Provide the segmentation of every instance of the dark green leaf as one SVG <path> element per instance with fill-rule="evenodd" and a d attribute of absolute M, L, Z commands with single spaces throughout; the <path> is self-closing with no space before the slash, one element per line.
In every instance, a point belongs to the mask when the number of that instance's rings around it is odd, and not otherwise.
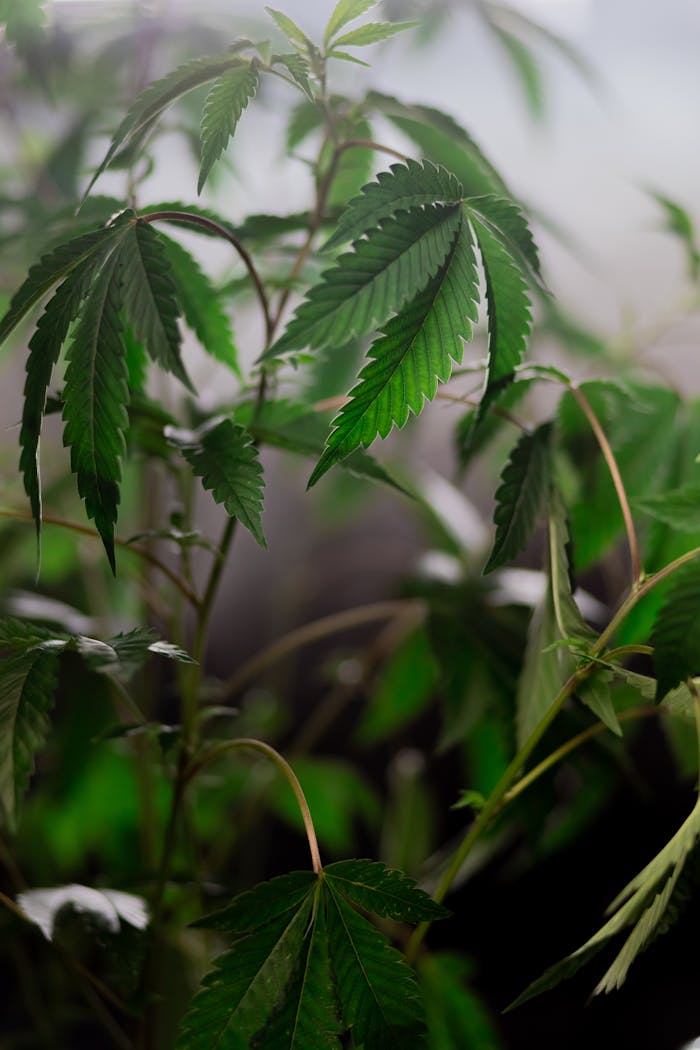
<path fill-rule="evenodd" d="M 354 252 L 341 255 L 334 267 L 323 274 L 321 282 L 313 287 L 283 335 L 263 357 L 268 358 L 293 350 L 311 346 L 319 349 L 332 344 L 344 345 L 353 336 L 363 336 L 385 322 L 392 312 L 397 311 L 433 277 L 448 255 L 461 222 L 460 209 L 453 206 L 434 206 L 402 213 L 400 217 L 386 220 L 383 225 L 370 231 L 367 238 L 356 243 Z"/>
<path fill-rule="evenodd" d="M 477 993 L 469 988 L 469 979 L 472 975 L 473 967 L 465 957 L 445 952 L 429 952 L 422 957 L 419 968 L 419 981 L 426 1006 L 429 1050 L 466 1050 L 470 1048 L 481 1050 L 502 1050 L 503 1045 L 498 1036 L 495 1023 L 489 1016 Z"/>
<path fill-rule="evenodd" d="M 402 641 L 383 666 L 370 694 L 370 701 L 357 726 L 357 739 L 363 743 L 372 743 L 392 736 L 399 729 L 418 717 L 434 695 L 439 675 L 428 637 L 424 628 L 420 628 Z"/>
<path fill-rule="evenodd" d="M 698 611 L 700 600 L 700 562 L 696 560 L 681 568 L 674 576 L 673 582 L 666 595 L 664 603 L 658 614 L 652 635 L 653 658 L 657 681 L 656 701 L 661 701 L 669 691 L 689 678 L 700 674 L 700 617 Z"/>
<path fill-rule="evenodd" d="M 389 171 L 379 173 L 374 181 L 364 186 L 360 195 L 351 200 L 340 217 L 335 231 L 324 246 L 324 250 L 336 247 L 344 242 L 357 240 L 384 220 L 395 216 L 397 212 L 431 204 L 458 204 L 463 200 L 464 192 L 459 180 L 444 169 L 427 162 L 420 163 L 409 159 L 405 163 L 392 165 Z"/>
<path fill-rule="evenodd" d="M 332 965 L 336 980 L 336 988 L 343 1019 L 352 1031 L 355 1044 L 367 1050 L 403 1050 L 421 1047 L 425 1042 L 425 1024 L 417 987 L 410 970 L 402 961 L 401 957 L 367 921 L 359 916 L 345 901 L 330 880 L 328 886 L 328 932 Z"/>
<path fill-rule="evenodd" d="M 231 66 L 216 80 L 207 97 L 204 107 L 201 126 L 201 163 L 198 181 L 197 192 L 201 193 L 211 169 L 224 151 L 235 130 L 242 113 L 256 93 L 259 80 L 258 66 L 255 61 Z"/>
<path fill-rule="evenodd" d="M 188 389 L 193 390 L 181 360 L 181 338 L 177 322 L 180 310 L 168 259 L 160 237 L 146 222 L 137 221 L 131 225 L 125 238 L 122 253 L 123 304 L 127 318 L 137 340 L 143 343 L 152 359 L 177 377 Z"/>
<path fill-rule="evenodd" d="M 552 426 L 546 422 L 532 433 L 524 434 L 515 446 L 501 476 L 501 484 L 496 493 L 496 509 L 493 518 L 497 527 L 494 546 L 483 572 L 487 573 L 512 560 L 526 545 L 536 525 L 549 494 L 550 482 L 550 442 Z"/>
<path fill-rule="evenodd" d="M 476 214 L 507 249 L 510 255 L 535 286 L 542 288 L 542 278 L 539 255 L 526 218 L 518 205 L 505 198 L 493 196 L 486 196 L 468 200 L 468 212 Z"/>
<path fill-rule="evenodd" d="M 478 219 L 471 215 L 478 241 L 486 279 L 486 292 L 488 308 L 489 349 L 487 388 L 514 370 L 520 362 L 524 353 L 531 326 L 530 304 L 524 279 L 520 270 L 513 260 L 506 246 Z"/>
<path fill-rule="evenodd" d="M 700 530 L 700 484 L 696 482 L 655 495 L 634 499 L 634 507 L 679 531 L 694 532 Z"/>
<path fill-rule="evenodd" d="M 414 924 L 423 921 L 445 918 L 450 914 L 448 910 L 436 902 L 411 879 L 401 871 L 389 868 L 380 862 L 354 859 L 341 861 L 328 865 L 324 869 L 324 877 L 330 886 L 363 910 L 383 917 Z"/>
<path fill-rule="evenodd" d="M 386 325 L 383 336 L 374 342 L 369 351 L 370 361 L 363 369 L 347 403 L 334 420 L 326 448 L 308 483 L 313 485 L 330 466 L 360 446 L 368 446 L 377 435 L 385 437 L 395 424 L 402 428 L 411 413 L 419 414 L 425 401 L 434 398 L 438 384 L 449 377 L 453 361 L 460 362 L 463 351 L 463 340 L 469 338 L 476 315 L 475 305 L 478 300 L 478 288 L 471 238 L 466 224 L 462 223 L 443 267 L 424 290 L 396 317 Z"/>
<path fill-rule="evenodd" d="M 297 871 L 279 876 L 237 896 L 230 905 L 199 920 L 194 925 L 199 928 L 212 929 L 230 933 L 237 937 L 253 932 L 299 908 L 309 895 L 316 880 L 315 874 L 308 871 Z"/>
<path fill-rule="evenodd" d="M 230 516 L 238 519 L 251 533 L 261 546 L 267 546 L 262 529 L 263 479 L 257 451 L 247 431 L 241 426 L 226 419 L 213 422 L 191 435 L 170 428 L 166 436 L 179 447 L 206 490 L 211 491 L 215 502 L 222 503 Z"/>
<path fill-rule="evenodd" d="M 161 234 L 159 238 L 175 284 L 176 292 L 186 322 L 195 333 L 204 349 L 214 358 L 224 364 L 237 376 L 241 376 L 240 366 L 229 319 L 221 304 L 221 299 L 209 278 L 202 270 L 194 257 L 176 241 Z"/>
<path fill-rule="evenodd" d="M 184 94 L 218 77 L 231 67 L 239 64 L 240 60 L 231 54 L 192 60 L 146 88 L 137 99 L 117 129 L 106 154 L 93 176 L 85 193 L 86 198 L 97 179 L 108 166 L 118 151 L 132 139 L 151 126 L 169 105 Z"/>
<path fill-rule="evenodd" d="M 48 713 L 53 705 L 57 676 L 57 656 L 38 647 L 0 660 L 0 810 L 11 830 L 15 828 L 19 803 L 25 791 L 34 768 L 34 757 L 45 741 L 48 731 Z"/>
<path fill-rule="evenodd" d="M 116 250 L 109 258 L 96 278 L 79 316 L 69 351 L 65 382 L 63 417 L 65 421 L 64 442 L 71 450 L 71 469 L 77 475 L 78 491 L 85 504 L 88 517 L 93 519 L 103 541 L 111 567 L 115 572 L 114 531 L 120 497 L 121 463 L 125 448 L 124 434 L 128 426 L 126 407 L 129 397 L 124 346 L 120 336 L 119 299 L 120 250 Z"/>

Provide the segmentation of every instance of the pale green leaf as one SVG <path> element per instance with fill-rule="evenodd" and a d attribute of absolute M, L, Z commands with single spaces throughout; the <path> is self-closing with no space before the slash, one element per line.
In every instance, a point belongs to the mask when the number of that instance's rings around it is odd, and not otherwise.
<path fill-rule="evenodd" d="M 664 195 L 651 191 L 652 196 L 662 209 L 665 217 L 665 228 L 679 238 L 685 250 L 689 275 L 692 281 L 697 281 L 700 276 L 700 249 L 694 222 L 688 212 L 677 202 Z"/>
<path fill-rule="evenodd" d="M 116 130 L 106 154 L 93 176 L 85 193 L 86 198 L 97 179 L 108 166 L 119 150 L 128 145 L 131 140 L 151 126 L 168 106 L 184 94 L 220 76 L 228 69 L 241 61 L 232 54 L 193 59 L 147 87 L 136 100 Z"/>
<path fill-rule="evenodd" d="M 675 575 L 656 620 L 651 639 L 654 650 L 653 659 L 657 680 L 656 700 L 660 702 L 669 691 L 689 678 L 700 674 L 700 617 L 697 612 L 700 601 L 700 561 L 696 560 L 681 568 Z"/>
<path fill-rule="evenodd" d="M 309 346 L 319 349 L 332 344 L 345 345 L 352 336 L 364 336 L 386 321 L 390 314 L 398 310 L 433 278 L 449 253 L 461 223 L 460 208 L 453 206 L 431 206 L 406 212 L 370 231 L 366 239 L 358 241 L 353 252 L 341 255 L 335 266 L 323 274 L 321 281 L 312 288 L 282 336 L 265 355 L 264 359 Z"/>
<path fill-rule="evenodd" d="M 53 705 L 57 676 L 57 655 L 42 649 L 40 645 L 0 660 L 0 812 L 11 830 L 15 830 L 19 803 L 27 788 L 34 766 L 34 756 L 44 743 L 48 733 L 48 714 Z"/>
<path fill-rule="evenodd" d="M 370 68 L 370 64 L 347 52 L 339 50 L 333 50 L 329 56 L 336 60 L 340 60 L 366 68 Z"/>
<path fill-rule="evenodd" d="M 313 46 L 306 35 L 294 21 L 287 15 L 280 11 L 266 5 L 266 10 L 282 33 L 285 35 L 290 42 L 303 48 L 309 48 Z"/>
<path fill-rule="evenodd" d="M 578 698 L 617 736 L 622 736 L 622 730 L 614 707 L 610 685 L 614 675 L 610 669 L 603 669 L 596 672 L 581 685 L 577 691 Z"/>
<path fill-rule="evenodd" d="M 88 517 L 93 519 L 103 541 L 111 567 L 115 571 L 114 530 L 120 498 L 121 464 L 125 449 L 125 435 L 128 425 L 126 408 L 129 398 L 126 363 L 119 316 L 119 284 L 121 250 L 117 249 L 109 257 L 96 279 L 80 313 L 67 357 L 68 363 L 65 380 L 63 418 L 65 422 L 64 444 L 70 448 L 72 471 L 77 475 L 78 491 L 85 504 Z"/>
<path fill-rule="evenodd" d="M 464 196 L 463 188 L 457 179 L 447 171 L 427 161 L 420 163 L 410 159 L 404 163 L 392 165 L 388 171 L 379 173 L 374 181 L 362 187 L 360 195 L 351 200 L 340 217 L 335 231 L 322 248 L 328 250 L 348 241 L 355 241 L 386 219 L 393 217 L 400 211 L 437 203 L 447 205 L 460 203 Z"/>
<path fill-rule="evenodd" d="M 324 117 L 322 107 L 317 103 L 309 101 L 302 101 L 292 109 L 287 126 L 286 137 L 286 147 L 288 152 L 292 152 L 315 131 L 323 126 Z"/>
<path fill-rule="evenodd" d="M 230 139 L 234 135 L 237 124 L 245 108 L 256 93 L 259 81 L 259 73 L 257 63 L 253 61 L 232 66 L 217 78 L 205 101 L 201 124 L 201 161 L 198 179 L 197 192 L 201 193 L 211 169 L 226 148 Z"/>
<path fill-rule="evenodd" d="M 177 322 L 180 312 L 176 289 L 166 254 L 160 237 L 147 222 L 137 221 L 131 224 L 124 240 L 121 256 L 122 297 L 125 314 L 137 340 L 143 343 L 151 358 L 177 377 L 188 389 L 193 390 L 181 360 L 181 337 Z"/>
<path fill-rule="evenodd" d="M 209 278 L 192 255 L 176 241 L 161 234 L 159 239 L 168 263 L 184 318 L 188 326 L 193 330 L 202 346 L 211 356 L 225 365 L 240 379 L 241 373 L 237 350 L 232 333 L 230 320 L 222 306 L 221 299 Z"/>
<path fill-rule="evenodd" d="M 402 31 L 416 27 L 417 22 L 406 22 L 402 23 L 368 23 L 337 38 L 333 42 L 333 50 L 337 47 L 358 46 L 367 46 L 384 40 Z M 329 55 L 333 56 L 334 50 Z"/>
<path fill-rule="evenodd" d="M 546 422 L 534 431 L 523 435 L 514 448 L 501 476 L 501 484 L 496 493 L 496 507 L 494 515 L 496 534 L 493 549 L 484 570 L 485 574 L 511 561 L 527 544 L 548 498 L 550 485 L 550 454 L 551 424 Z"/>
<path fill-rule="evenodd" d="M 326 47 L 329 42 L 345 25 L 359 17 L 377 4 L 378 0 L 339 0 L 334 9 L 325 28 L 323 42 Z"/>
<path fill-rule="evenodd" d="M 167 430 L 168 439 L 178 446 L 197 476 L 201 478 L 204 488 L 212 493 L 215 502 L 223 504 L 229 516 L 236 518 L 248 529 L 261 546 L 267 546 L 262 529 L 263 479 L 257 451 L 246 429 L 226 418 L 206 425 L 192 435 L 183 435 L 172 427 Z"/>
<path fill-rule="evenodd" d="M 541 120 L 544 110 L 544 89 L 539 67 L 533 54 L 523 41 L 518 37 L 497 24 L 491 20 L 490 25 L 493 32 L 505 51 L 521 84 L 526 102 L 533 117 Z"/>
<path fill-rule="evenodd" d="M 308 100 L 313 103 L 314 99 L 314 93 L 310 78 L 311 72 L 309 64 L 302 56 L 295 52 L 287 54 L 274 55 L 272 59 L 272 65 L 283 65 L 287 70 L 295 82 L 301 89 L 307 97 Z"/>
<path fill-rule="evenodd" d="M 333 421 L 333 430 L 328 438 L 326 448 L 309 481 L 311 486 L 336 462 L 359 447 L 369 445 L 377 435 L 385 437 L 395 425 L 401 428 L 407 421 L 410 413 L 419 414 L 425 401 L 434 399 L 438 384 L 449 378 L 453 361 L 460 362 L 463 352 L 463 340 L 470 338 L 472 323 L 475 319 L 478 288 L 471 237 L 467 225 L 462 222 L 443 267 L 424 290 L 396 317 L 386 325 L 383 336 L 373 343 L 368 353 L 370 360 L 361 372 L 347 402 Z"/>

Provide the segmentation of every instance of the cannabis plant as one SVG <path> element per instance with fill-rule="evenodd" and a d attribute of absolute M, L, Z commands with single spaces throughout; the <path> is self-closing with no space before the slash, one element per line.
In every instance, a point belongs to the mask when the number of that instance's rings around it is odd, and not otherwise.
<path fill-rule="evenodd" d="M 362 69 L 351 97 L 334 85 L 340 62 L 360 65 L 366 47 L 421 28 L 412 22 L 365 20 L 373 0 L 338 0 L 318 41 L 283 12 L 268 8 L 273 42 L 234 35 L 144 87 L 122 116 L 75 212 L 70 192 L 34 217 L 33 239 L 44 243 L 0 319 L 0 340 L 21 339 L 30 318 L 19 434 L 19 468 L 28 511 L 8 481 L 6 549 L 23 559 L 32 521 L 40 598 L 8 593 L 0 626 L 0 791 L 3 928 L 27 1011 L 8 1004 L 8 1046 L 91 1044 L 186 1050 L 497 1047 L 497 1029 L 470 988 L 465 957 L 442 948 L 462 900 L 449 895 L 488 854 L 497 857 L 528 830 L 528 813 L 560 812 L 552 770 L 588 768 L 603 787 L 586 813 L 569 797 L 576 828 L 598 813 L 626 742 L 643 720 L 665 716 L 684 755 L 700 720 L 700 488 L 696 478 L 700 409 L 670 389 L 641 379 L 631 364 L 598 380 L 577 381 L 575 356 L 537 359 L 541 330 L 574 350 L 585 338 L 549 293 L 527 211 L 462 125 L 446 112 L 372 90 Z M 265 483 L 270 449 L 310 464 L 307 483 L 341 495 L 338 477 L 381 486 L 430 532 L 439 555 L 404 582 L 402 595 L 301 624 L 219 675 L 206 673 L 207 631 L 233 544 L 266 546 Z M 518 1005 L 571 975 L 616 940 L 594 991 L 610 992 L 622 985 L 637 954 L 669 926 L 693 888 L 700 809 L 687 791 L 689 816 L 617 895 L 601 928 L 540 978 L 523 959 Z M 456 410 L 455 445 L 462 476 L 477 457 L 486 470 L 502 455 L 489 550 L 476 529 L 466 538 L 410 467 L 376 457 L 378 444 L 441 398 Z M 231 141 L 271 91 L 287 113 L 288 164 L 305 162 L 313 192 L 304 208 L 235 218 L 198 202 L 224 167 Z M 327 651 L 306 684 L 328 686 L 315 711 L 275 700 L 274 669 L 284 657 L 343 630 L 385 621 L 389 626 L 355 658 Z M 148 177 L 165 127 L 192 144 L 192 107 L 199 108 L 198 177 L 183 201 L 150 200 Z M 505 6 L 476 4 L 519 72 L 535 112 L 542 98 L 532 55 L 519 33 L 534 27 Z M 334 723 L 392 772 L 383 825 L 377 794 L 355 764 L 318 754 Z M 604 564 L 612 552 L 627 577 L 603 603 L 575 587 L 576 574 Z M 423 767 L 461 755 L 447 817 L 437 815 Z M 31 59 L 41 5 L 9 6 L 7 39 Z M 687 253 L 690 283 L 697 287 L 699 251 L 691 220 L 678 203 L 657 199 Z M 58 425 L 71 463 L 41 487 L 40 435 Z M 99 99 L 72 141 L 77 160 L 111 107 Z M 211 276 L 207 252 L 217 241 L 237 264 L 221 279 Z M 222 532 L 213 537 L 197 488 L 221 510 Z M 310 858 L 302 871 L 289 827 L 304 829 Z M 124 197 L 99 193 L 111 171 L 121 172 Z M 51 550 L 61 539 L 81 542 L 57 564 Z M 270 865 L 260 854 L 265 834 L 281 844 Z M 376 859 L 342 857 L 358 840 Z M 219 377 L 204 397 L 196 371 Z M 361 694 L 369 701 L 351 722 L 343 719 Z M 36 980 L 29 952 L 50 961 Z M 546 411 L 538 390 L 557 391 Z M 586 757 L 605 733 L 610 745 Z M 94 558 L 100 540 L 108 573 Z"/>

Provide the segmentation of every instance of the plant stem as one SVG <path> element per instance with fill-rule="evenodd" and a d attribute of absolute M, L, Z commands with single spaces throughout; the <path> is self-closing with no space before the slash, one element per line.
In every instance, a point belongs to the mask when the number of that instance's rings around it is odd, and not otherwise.
<path fill-rule="evenodd" d="M 609 442 L 588 400 L 582 390 L 572 383 L 569 388 L 585 415 L 595 436 L 609 470 L 617 496 L 623 518 L 629 548 L 631 567 L 632 589 L 637 588 L 643 576 L 640 558 L 638 541 L 627 495 L 617 462 Z"/>
<path fill-rule="evenodd" d="M 242 748 L 256 750 L 274 762 L 286 778 L 294 793 L 301 813 L 307 837 L 314 873 L 318 874 L 322 869 L 320 854 L 314 826 L 309 807 L 301 785 L 292 768 L 283 756 L 268 744 L 252 738 L 241 738 L 236 740 L 226 741 L 214 746 L 190 766 L 186 778 L 188 782 L 207 765 L 229 751 Z"/>
<path fill-rule="evenodd" d="M 147 223 L 162 221 L 187 224 L 205 229 L 227 241 L 232 245 L 242 260 L 251 278 L 264 316 L 266 333 L 266 345 L 271 340 L 272 330 L 272 323 L 268 298 L 261 279 L 250 254 L 240 240 L 232 230 L 217 222 L 204 216 L 185 211 L 171 210 L 162 210 L 139 215 L 139 221 Z"/>
<path fill-rule="evenodd" d="M 125 539 L 115 538 L 115 545 L 136 555 L 156 568 L 175 586 L 192 605 L 197 606 L 199 602 L 199 598 L 175 572 L 165 563 L 148 549 L 140 545 L 128 543 Z M 42 524 L 63 528 L 101 541 L 97 531 L 79 523 L 49 515 L 42 515 Z M 24 522 L 33 523 L 34 519 L 30 513 L 6 508 L 0 508 L 0 517 Z"/>
<path fill-rule="evenodd" d="M 245 686 L 260 673 L 290 653 L 311 643 L 344 630 L 404 614 L 411 608 L 415 608 L 421 603 L 413 599 L 406 599 L 373 603 L 338 612 L 310 622 L 293 630 L 261 650 L 245 662 L 223 683 L 219 697 L 221 703 L 230 700 Z"/>
<path fill-rule="evenodd" d="M 543 774 L 566 757 L 570 753 L 594 737 L 610 730 L 603 722 L 598 722 L 581 732 L 557 748 L 533 768 L 510 788 L 503 797 L 502 804 L 507 804 L 523 792 Z M 638 707 L 626 709 L 618 714 L 618 720 L 622 722 L 655 716 L 662 716 L 668 714 L 668 709 L 659 706 L 649 705 L 643 705 Z"/>

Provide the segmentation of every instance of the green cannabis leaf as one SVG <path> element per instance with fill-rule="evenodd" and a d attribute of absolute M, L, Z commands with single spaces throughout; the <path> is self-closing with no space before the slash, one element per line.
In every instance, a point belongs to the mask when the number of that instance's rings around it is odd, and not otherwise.
<path fill-rule="evenodd" d="M 664 603 L 659 611 L 652 633 L 653 659 L 657 680 L 656 702 L 662 700 L 671 689 L 700 672 L 700 620 L 698 616 L 698 603 L 700 599 L 700 563 L 694 561 L 677 572 L 666 595 Z"/>
<path fill-rule="evenodd" d="M 323 42 L 326 47 L 331 40 L 345 25 L 359 17 L 377 4 L 378 0 L 339 0 L 330 17 L 325 29 Z"/>
<path fill-rule="evenodd" d="M 247 528 L 261 546 L 266 547 L 266 543 L 262 528 L 263 478 L 257 450 L 245 428 L 226 418 L 208 422 L 196 432 L 182 431 L 172 427 L 167 429 L 166 436 L 180 451 L 217 503 L 223 503 L 227 513 Z"/>
<path fill-rule="evenodd" d="M 212 168 L 223 152 L 234 133 L 242 112 L 256 93 L 259 81 L 259 73 L 257 63 L 254 61 L 233 65 L 219 76 L 212 87 L 205 102 L 201 126 L 201 163 L 198 181 L 197 190 L 200 194 Z"/>
<path fill-rule="evenodd" d="M 641 511 L 681 532 L 695 532 L 700 530 L 700 484 L 690 482 L 678 488 L 645 497 L 640 497 L 634 500 L 634 506 Z"/>
<path fill-rule="evenodd" d="M 496 493 L 496 507 L 494 518 L 497 527 L 494 547 L 484 569 L 485 574 L 512 560 L 526 545 L 538 521 L 541 512 L 548 498 L 550 483 L 550 442 L 552 427 L 551 423 L 544 423 L 532 433 L 525 433 L 515 446 L 501 476 L 501 484 Z"/>
<path fill-rule="evenodd" d="M 410 970 L 374 926 L 351 907 L 351 903 L 379 915 L 410 923 L 444 917 L 447 913 L 405 875 L 377 862 L 354 860 L 329 865 L 318 874 L 296 871 L 264 883 L 234 899 L 230 906 L 198 922 L 199 926 L 221 930 L 233 936 L 234 946 L 216 961 L 214 970 L 205 978 L 182 1023 L 176 1046 L 178 1050 L 210 1050 L 212 1045 L 300 1050 L 340 1050 L 340 1036 L 350 1028 L 354 1042 L 368 1050 L 380 1050 L 387 1047 L 418 1048 L 424 1045 L 425 1029 L 417 988 Z"/>

